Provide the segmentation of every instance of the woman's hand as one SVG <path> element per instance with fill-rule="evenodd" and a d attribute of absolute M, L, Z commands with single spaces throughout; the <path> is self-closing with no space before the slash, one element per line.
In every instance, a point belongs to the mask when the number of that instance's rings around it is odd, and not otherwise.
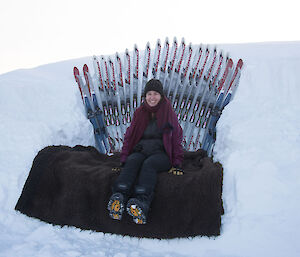
<path fill-rule="evenodd" d="M 167 172 L 172 174 L 175 175 L 183 175 L 184 173 L 183 169 L 182 169 L 178 167 L 173 167 Z"/>
<path fill-rule="evenodd" d="M 115 167 L 112 168 L 112 171 L 115 172 L 120 172 L 122 167 L 123 167 L 125 163 L 124 162 L 120 162 L 119 166 Z"/>

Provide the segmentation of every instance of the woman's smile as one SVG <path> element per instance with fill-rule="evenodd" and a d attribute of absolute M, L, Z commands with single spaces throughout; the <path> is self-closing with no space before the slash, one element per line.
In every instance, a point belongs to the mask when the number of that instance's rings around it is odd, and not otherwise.
<path fill-rule="evenodd" d="M 148 91 L 146 94 L 146 101 L 149 106 L 153 107 L 155 106 L 160 102 L 161 98 L 161 97 L 160 93 L 159 93 L 155 91 Z"/>

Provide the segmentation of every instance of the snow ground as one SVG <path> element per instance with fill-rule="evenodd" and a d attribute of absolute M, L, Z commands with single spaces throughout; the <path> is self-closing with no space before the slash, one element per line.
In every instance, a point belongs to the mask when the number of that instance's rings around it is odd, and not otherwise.
<path fill-rule="evenodd" d="M 225 211 L 222 221 L 222 234 L 215 238 L 197 237 L 192 239 L 156 240 L 132 238 L 80 230 L 72 227 L 63 227 L 53 226 L 14 211 L 14 207 L 20 195 L 33 160 L 38 151 L 48 145 L 62 144 L 72 146 L 77 144 L 93 145 L 92 125 L 85 118 L 79 93 L 72 74 L 73 66 L 82 67 L 84 63 L 91 65 L 90 57 L 50 64 L 26 70 L 17 70 L 0 76 L 0 137 L 0 255 L 5 257 L 48 256 L 112 256 L 116 257 L 161 256 L 250 257 L 269 256 L 275 257 L 287 256 L 292 257 L 300 256 L 300 220 L 300 175 L 299 171 L 300 151 L 300 77 L 300 42 L 267 43 L 226 45 L 219 45 L 218 48 L 230 53 L 234 59 L 243 58 L 245 64 L 237 93 L 234 99 L 225 109 L 217 126 L 217 138 L 215 150 L 215 160 L 221 162 L 224 168 L 224 188 L 223 195 Z"/>

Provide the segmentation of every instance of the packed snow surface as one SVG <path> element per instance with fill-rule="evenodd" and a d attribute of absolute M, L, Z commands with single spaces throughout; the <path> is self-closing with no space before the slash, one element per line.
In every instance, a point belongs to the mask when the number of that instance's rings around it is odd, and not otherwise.
<path fill-rule="evenodd" d="M 300 256 L 300 164 L 300 75 L 300 42 L 219 45 L 218 48 L 230 53 L 236 63 L 238 58 L 243 58 L 244 64 L 239 88 L 234 99 L 225 109 L 217 125 L 217 139 L 213 159 L 222 163 L 224 170 L 224 186 L 223 195 L 225 214 L 222 219 L 222 234 L 215 238 L 198 237 L 194 238 L 167 240 L 140 239 L 80 230 L 76 228 L 54 226 L 26 216 L 13 210 L 20 195 L 34 158 L 39 150 L 49 145 L 94 145 L 92 126 L 86 119 L 79 92 L 72 73 L 73 66 L 77 66 L 81 69 L 84 63 L 91 65 L 91 57 L 50 64 L 27 70 L 17 70 L 0 76 L 0 131 L 1 135 L 0 156 L 0 256 L 11 257 L 53 256 L 57 257 L 94 256 L 134 257 L 143 256 L 192 256 L 221 257 Z"/>

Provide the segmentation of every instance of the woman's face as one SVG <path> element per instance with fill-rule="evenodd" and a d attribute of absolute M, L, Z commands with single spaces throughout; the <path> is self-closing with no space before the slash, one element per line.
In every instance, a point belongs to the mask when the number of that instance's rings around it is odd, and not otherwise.
<path fill-rule="evenodd" d="M 160 93 L 159 93 L 155 91 L 148 91 L 146 94 L 146 101 L 149 106 L 152 107 L 156 106 L 160 101 L 161 100 L 161 96 Z"/>

